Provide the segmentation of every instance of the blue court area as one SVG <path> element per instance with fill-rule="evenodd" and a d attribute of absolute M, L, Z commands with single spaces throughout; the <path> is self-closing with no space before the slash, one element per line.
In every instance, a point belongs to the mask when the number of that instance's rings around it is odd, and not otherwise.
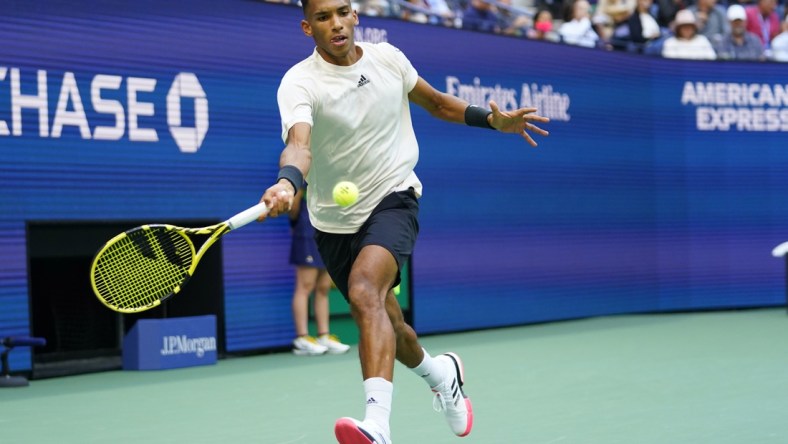
<path fill-rule="evenodd" d="M 467 390 L 473 401 L 477 421 L 472 434 L 461 440 L 452 436 L 439 413 L 432 412 L 431 393 L 422 381 L 400 366 L 396 367 L 392 438 L 397 443 L 559 443 L 563 444 L 668 443 L 787 443 L 788 381 L 788 320 L 783 309 L 680 314 L 615 316 L 423 338 L 424 345 L 432 352 L 456 351 L 466 361 Z M 307 358 L 284 353 L 225 359 L 213 366 L 161 371 L 117 371 L 32 381 L 28 388 L 0 389 L 0 443 L 211 443 L 320 444 L 333 442 L 333 423 L 338 417 L 363 415 L 363 395 L 355 349 L 348 355 Z"/>

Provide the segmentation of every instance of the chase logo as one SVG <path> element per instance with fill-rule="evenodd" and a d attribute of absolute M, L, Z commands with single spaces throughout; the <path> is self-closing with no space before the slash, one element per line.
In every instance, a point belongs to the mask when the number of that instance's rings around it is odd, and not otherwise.
<path fill-rule="evenodd" d="M 88 85 L 78 83 L 74 72 L 63 72 L 62 79 L 48 74 L 46 70 L 37 70 L 35 77 L 28 71 L 21 73 L 19 68 L 0 67 L 0 111 L 6 108 L 11 117 L 10 122 L 0 119 L 0 136 L 23 136 L 25 131 L 37 123 L 39 138 L 61 138 L 65 129 L 79 134 L 82 139 L 117 141 L 126 138 L 132 142 L 158 142 L 162 124 L 156 118 L 166 110 L 166 126 L 179 150 L 184 153 L 196 153 L 204 142 L 209 126 L 209 113 L 208 98 L 195 73 L 180 72 L 173 78 L 163 80 L 168 87 L 159 88 L 160 79 L 153 78 L 99 74 L 93 76 Z M 185 102 L 188 110 L 182 109 Z M 0 117 L 7 113 L 0 112 Z"/>
<path fill-rule="evenodd" d="M 182 152 L 193 153 L 197 151 L 203 142 L 208 130 L 208 101 L 205 93 L 196 75 L 192 73 L 179 73 L 174 80 L 167 96 L 167 121 L 171 135 Z M 181 99 L 185 97 L 194 99 L 194 117 L 195 123 L 194 127 L 182 126 L 181 111 Z"/>

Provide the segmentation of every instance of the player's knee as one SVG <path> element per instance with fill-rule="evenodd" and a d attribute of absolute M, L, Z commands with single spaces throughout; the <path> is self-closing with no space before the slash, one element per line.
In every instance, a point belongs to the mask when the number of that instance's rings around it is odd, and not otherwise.
<path fill-rule="evenodd" d="M 370 282 L 363 280 L 359 280 L 350 285 L 349 290 L 349 302 L 352 311 L 362 314 L 379 311 L 384 309 L 383 303 L 376 288 Z"/>

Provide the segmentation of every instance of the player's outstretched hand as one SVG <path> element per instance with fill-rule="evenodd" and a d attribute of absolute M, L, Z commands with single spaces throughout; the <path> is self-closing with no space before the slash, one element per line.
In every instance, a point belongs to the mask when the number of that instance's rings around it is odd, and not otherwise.
<path fill-rule="evenodd" d="M 534 114 L 538 108 L 522 108 L 509 112 L 502 112 L 492 99 L 489 103 L 492 114 L 492 118 L 491 125 L 498 131 L 509 133 L 519 134 L 532 146 L 536 147 L 537 144 L 528 132 L 529 131 L 544 136 L 548 136 L 549 132 L 540 128 L 534 124 L 534 122 L 545 123 L 550 122 L 549 118 Z"/>
<path fill-rule="evenodd" d="M 282 214 L 287 214 L 292 206 L 294 196 L 292 186 L 284 181 L 280 180 L 280 181 L 267 189 L 261 198 L 260 202 L 265 202 L 269 209 L 268 213 L 260 215 L 257 220 L 261 222 L 268 217 L 276 217 Z"/>

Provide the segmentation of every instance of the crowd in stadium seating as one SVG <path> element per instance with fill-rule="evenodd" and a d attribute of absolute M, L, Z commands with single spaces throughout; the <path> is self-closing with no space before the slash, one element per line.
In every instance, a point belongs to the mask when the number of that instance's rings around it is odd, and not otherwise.
<path fill-rule="evenodd" d="M 518 37 L 543 40 L 606 50 L 615 50 L 673 58 L 694 59 L 771 61 L 788 62 L 788 21 L 784 6 L 776 0 L 353 0 L 354 7 L 362 15 L 395 17 L 414 22 L 502 34 Z M 265 0 L 273 2 L 298 3 L 298 0 Z"/>

